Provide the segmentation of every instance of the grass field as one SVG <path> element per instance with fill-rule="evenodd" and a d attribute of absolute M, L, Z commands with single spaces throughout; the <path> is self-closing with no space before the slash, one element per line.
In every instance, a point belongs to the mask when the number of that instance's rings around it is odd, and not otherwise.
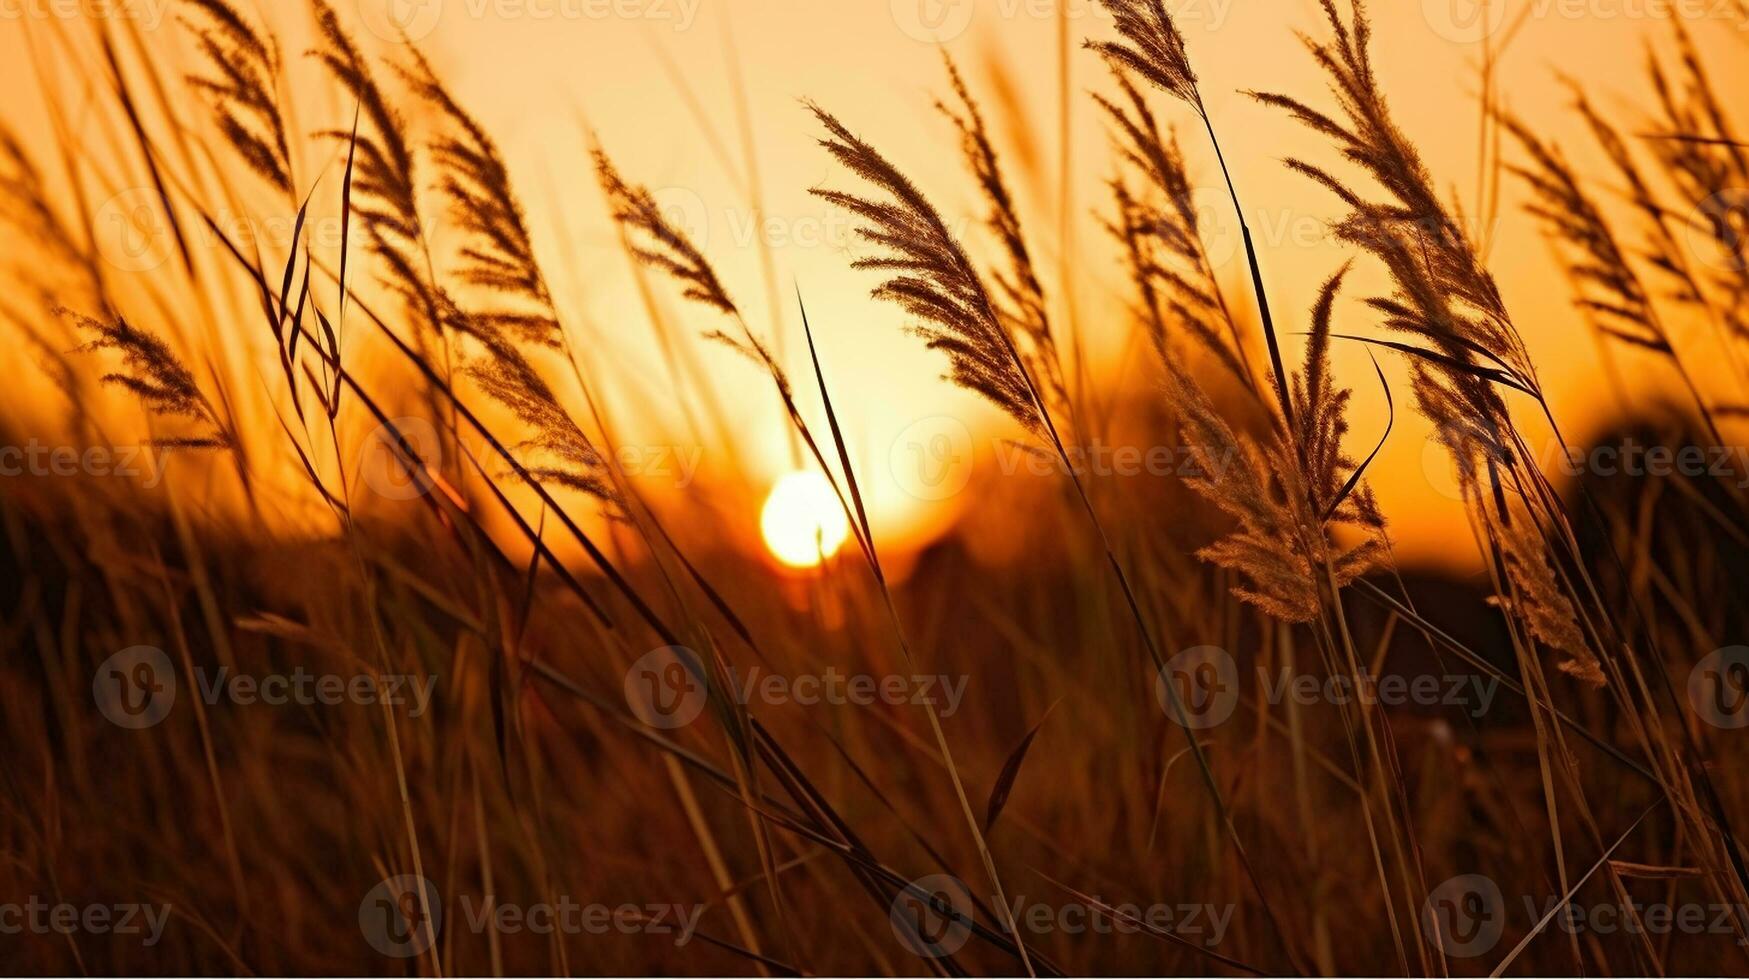
<path fill-rule="evenodd" d="M 1496 84 L 1519 20 L 1481 44 L 1474 77 L 1478 188 L 1432 170 L 1411 134 L 1443 124 L 1400 111 L 1360 0 L 1320 0 L 1302 51 L 1325 85 L 1239 94 L 1302 139 L 1284 163 L 1339 251 L 1310 304 L 1287 304 L 1263 256 L 1223 106 L 1198 73 L 1200 47 L 1246 39 L 1181 31 L 1176 2 L 1107 0 L 1062 35 L 1082 82 L 1063 96 L 1101 121 L 1103 194 L 1053 226 L 1032 216 L 1058 123 L 949 44 L 923 99 L 894 91 L 884 119 L 801 96 L 791 135 L 818 145 L 817 201 L 851 230 L 841 261 L 871 293 L 853 327 L 768 249 L 728 266 L 668 196 L 590 132 L 590 155 L 553 164 L 603 203 L 616 263 L 592 265 L 544 230 L 558 224 L 543 176 L 519 173 L 417 41 L 384 37 L 349 6 L 177 0 L 159 31 L 123 16 L 19 17 L 0 29 L 27 33 L 48 126 L 0 128 L 0 316 L 11 362 L 0 440 L 0 972 L 23 974 L 1736 975 L 1749 966 L 1749 871 L 1736 827 L 1749 817 L 1749 386 L 1749 145 L 1697 34 L 1749 25 L 1749 10 L 1642 25 L 1649 56 L 1598 92 L 1563 76 L 1552 104 Z M 1368 467 L 1411 416 L 1431 426 L 1428 500 L 1460 507 L 1442 563 L 1403 561 Z M 1514 313 L 1481 230 L 1522 204 L 1557 263 L 1562 324 Z M 899 333 L 982 415 L 934 415 L 838 341 L 848 330 Z M 1527 341 L 1575 329 L 1605 421 L 1565 424 Z M 888 386 L 903 436 L 870 451 L 843 392 Z M 895 484 L 912 504 L 954 503 L 953 520 L 925 535 L 897 528 L 885 505 Z M 1078 309 L 1110 311 L 1126 367 L 1094 355 Z M 639 299 L 604 319 L 573 299 L 606 276 Z M 1531 106 L 1551 105 L 1590 142 L 1564 151 Z M 657 369 L 617 362 L 607 338 L 638 337 Z M 781 447 L 781 480 L 745 453 L 750 439 Z M 756 158 L 745 119 L 726 156 Z M 930 138 L 884 143 L 927 116 Z"/>

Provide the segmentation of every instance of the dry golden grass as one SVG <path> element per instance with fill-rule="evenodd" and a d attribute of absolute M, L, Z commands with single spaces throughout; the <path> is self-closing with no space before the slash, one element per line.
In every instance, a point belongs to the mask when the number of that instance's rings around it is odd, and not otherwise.
<path fill-rule="evenodd" d="M 527 201 L 493 139 L 413 45 L 379 58 L 324 0 L 309 3 L 323 92 L 294 91 L 277 39 L 225 0 L 184 0 L 194 68 L 150 55 L 124 25 L 101 23 L 93 77 L 119 124 L 105 153 L 163 200 L 179 260 L 122 282 L 83 233 L 109 170 L 70 170 L 58 195 L 41 169 L 69 156 L 0 131 L 0 221 L 37 245 L 31 262 L 6 263 L 0 318 L 53 383 L 70 449 L 138 443 L 188 463 L 131 480 L 64 477 L 24 411 L 0 413 L 0 458 L 29 464 L 0 484 L 0 973 L 279 974 L 1737 974 L 1749 963 L 1749 874 L 1735 828 L 1749 813 L 1740 722 L 1749 721 L 1749 500 L 1731 472 L 1554 480 L 1531 447 L 1560 428 L 1484 251 L 1391 109 L 1360 0 L 1322 0 L 1323 29 L 1305 42 L 1330 91 L 1256 96 L 1319 135 L 1336 161 L 1288 161 L 1348 211 L 1337 230 L 1352 259 L 1330 275 L 1300 330 L 1271 312 L 1267 273 L 1247 227 L 1248 296 L 1219 281 L 1175 122 L 1206 132 L 1235 213 L 1241 208 L 1186 39 L 1164 0 L 1103 0 L 1116 34 L 1084 39 L 1111 71 L 1091 100 L 1113 135 L 1104 223 L 1122 252 L 1127 330 L 1157 355 L 1139 392 L 1091 379 L 1056 297 L 1108 281 L 1042 261 L 1059 247 L 1020 217 L 1036 154 L 1002 150 L 969 79 L 946 60 L 937 105 L 982 212 L 970 235 L 877 143 L 813 102 L 808 127 L 836 171 L 816 195 L 852 216 L 878 322 L 911 331 L 962 387 L 1011 417 L 1049 481 L 981 477 L 963 525 L 897 572 L 834 406 L 835 352 L 798 297 L 810 357 L 796 382 L 702 245 L 599 146 L 589 160 L 641 289 L 677 293 L 703 340 L 733 347 L 769 377 L 799 466 L 822 477 L 855 545 L 806 572 L 779 573 L 722 518 L 752 492 L 734 482 L 656 493 L 627 462 L 598 386 L 613 381 L 554 282 L 574 256 L 540 254 Z M 1702 324 L 1736 356 L 1749 337 L 1743 229 L 1707 205 L 1749 182 L 1749 157 L 1689 35 L 1677 32 L 1675 69 L 1651 60 L 1642 140 L 1574 87 L 1577 112 L 1613 171 L 1593 177 L 1491 100 L 1486 125 L 1516 138 L 1514 162 L 1602 348 L 1651 354 L 1684 407 L 1622 427 L 1654 447 L 1717 447 L 1749 415 L 1743 391 L 1703 391 L 1678 324 Z M 1452 458 L 1483 572 L 1459 582 L 1400 567 L 1366 473 L 1380 443 L 1349 416 L 1354 379 L 1337 378 L 1331 350 L 1356 343 L 1410 363 L 1412 399 Z M 1188 465 L 1152 481 L 1102 480 L 1081 454 L 1098 443 L 1179 446 Z M 760 693 L 760 680 L 851 677 L 903 694 L 812 703 Z M 1343 284 L 1362 263 L 1389 274 L 1362 327 L 1336 325 Z M 291 221 L 289 242 L 241 240 L 220 217 L 243 205 Z M 330 677 L 283 705 L 223 683 Z M 1435 693 L 1409 704 L 1339 694 L 1392 678 Z M 163 126 L 176 83 L 211 111 Z M 576 904 L 601 913 L 542 930 L 528 916 Z M 149 937 L 90 919 L 143 908 Z M 136 402 L 150 432 L 128 438 L 115 399 Z M 338 248 L 305 229 L 331 211 L 342 229 Z M 1288 371 L 1282 338 L 1304 332 L 1305 359 Z M 1698 234 L 1726 257 L 1702 264 L 1684 243 Z M 279 372 L 256 370 L 252 352 L 270 336 Z"/>

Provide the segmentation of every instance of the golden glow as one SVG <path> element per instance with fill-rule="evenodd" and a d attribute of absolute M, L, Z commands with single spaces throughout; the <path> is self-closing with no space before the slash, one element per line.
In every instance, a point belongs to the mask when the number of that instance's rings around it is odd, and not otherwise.
<path fill-rule="evenodd" d="M 847 537 L 849 530 L 848 522 L 830 485 L 820 474 L 812 472 L 792 472 L 781 478 L 773 487 L 766 499 L 761 516 L 761 529 L 768 549 L 782 564 L 796 568 L 813 567 L 837 552 Z"/>
<path fill-rule="evenodd" d="M 739 400 L 724 446 L 695 423 L 756 375 L 734 350 L 698 339 L 714 314 L 678 301 L 674 351 L 646 318 L 646 282 L 630 274 L 594 182 L 550 176 L 586 171 L 593 137 L 691 235 L 793 379 L 813 377 L 795 303 L 765 298 L 767 279 L 802 284 L 832 396 L 877 537 L 896 562 L 954 529 L 999 472 L 986 456 L 972 486 L 916 481 L 918 421 L 958 419 L 975 445 L 989 449 L 1018 434 L 979 399 L 940 381 L 945 361 L 904 332 L 904 312 L 866 297 L 875 277 L 848 264 L 866 253 L 850 215 L 809 192 L 859 186 L 815 144 L 820 130 L 796 99 L 817 99 L 898 164 L 957 226 L 978 259 L 994 259 L 949 121 L 928 109 L 947 84 L 940 57 L 951 52 L 989 115 L 1058 325 L 1076 324 L 1088 379 L 1114 402 L 1158 403 L 1159 372 L 1137 337 L 1119 246 L 1098 223 L 1111 217 L 1109 132 L 1088 92 L 1114 93 L 1101 59 L 1079 49 L 1056 71 L 1062 37 L 1113 39 L 1111 16 L 1094 0 L 1036 3 L 911 0 L 494 4 L 353 0 L 331 5 L 371 58 L 404 58 L 409 38 L 503 151 L 567 328 L 587 338 L 584 372 L 620 442 L 644 447 L 704 444 L 706 464 L 674 494 L 713 495 L 744 514 L 759 506 L 732 480 L 793 466 L 789 421 L 776 398 Z M 1749 85 L 1749 64 L 1723 3 L 1565 5 L 1442 0 L 1373 3 L 1376 66 L 1397 117 L 1442 188 L 1451 188 L 1475 223 L 1555 415 L 1570 436 L 1612 424 L 1621 407 L 1584 316 L 1576 315 L 1534 216 L 1524 214 L 1521 183 L 1503 180 L 1498 207 L 1478 206 L 1493 163 L 1477 146 L 1482 37 L 1496 44 L 1491 88 L 1571 154 L 1583 176 L 1607 183 L 1608 166 L 1552 68 L 1627 103 L 1648 42 L 1674 58 L 1671 16 L 1681 18 L 1724 92 Z M 166 80 L 199 68 L 173 3 L 116 4 L 125 15 L 89 23 L 56 13 L 106 5 L 32 1 L 0 33 L 0 86 L 43 96 L 9 101 L 3 121 L 35 160 L 61 218 L 83 231 L 120 309 L 156 309 L 179 245 L 133 149 L 129 123 L 107 99 L 78 114 L 66 103 L 104 56 L 92 25 L 140 32 Z M 1326 32 L 1316 2 L 1174 4 L 1245 207 L 1290 365 L 1298 366 L 1306 315 L 1325 279 L 1355 253 L 1327 231 L 1346 208 L 1280 162 L 1298 156 L 1373 188 L 1341 165 L 1328 140 L 1242 94 L 1244 89 L 1289 92 L 1327 110 L 1323 76 L 1295 34 Z M 1392 524 L 1393 548 L 1404 562 L 1464 566 L 1474 561 L 1466 519 L 1430 427 L 1407 404 L 1406 358 L 1379 358 L 1398 401 L 1392 436 L 1366 474 Z M 311 132 L 349 129 L 352 109 L 315 59 L 285 58 L 283 89 L 298 109 L 292 151 L 300 194 L 314 190 L 307 228 L 324 263 L 338 259 L 340 148 Z M 332 521 L 288 452 L 268 386 L 236 384 L 229 407 L 285 507 L 314 530 Z M 1248 297 L 1251 283 L 1242 237 L 1207 139 L 1184 138 L 1216 275 L 1233 297 Z M 231 239 L 258 242 L 270 267 L 285 261 L 293 223 L 281 198 L 246 180 L 215 216 Z M 1388 410 L 1365 344 L 1333 347 L 1335 377 L 1354 390 L 1348 451 L 1363 457 L 1384 429 Z M 278 350 L 263 330 L 226 331 L 218 351 L 198 332 L 176 345 L 185 359 L 231 372 L 278 372 Z M 70 442 L 60 392 L 34 370 L 7 392 L 10 427 Z M 1736 380 L 1705 319 L 1672 322 L 1704 392 L 1729 392 Z M 1392 288 L 1376 261 L 1358 262 L 1338 305 L 1341 332 L 1384 336 L 1363 300 Z M 348 372 L 380 386 L 401 384 L 403 363 L 370 328 L 348 343 Z M 242 4 L 293 53 L 316 46 L 306 4 Z M 1651 352 L 1615 351 L 1636 405 L 1670 382 Z M 77 168 L 78 197 L 52 149 L 62 139 L 113 151 L 114 172 Z M 112 388 L 84 406 L 115 428 L 143 432 L 135 398 Z M 236 272 L 218 237 L 196 226 L 200 264 Z M 747 120 L 707 153 L 694 117 Z M 160 145 L 195 118 L 167 121 L 154 100 L 142 123 Z M 371 302 L 376 279 L 353 227 L 355 284 Z M 1187 107 L 1152 92 L 1161 123 L 1194 124 Z M 54 269 L 56 290 L 86 288 L 82 269 Z M 201 499 L 245 508 L 226 480 Z M 359 413 L 345 439 L 353 447 L 376 425 Z M 184 477 L 219 460 L 178 453 Z M 1024 523 L 1025 512 L 993 511 L 998 528 Z M 579 506 L 578 521 L 609 540 L 603 524 Z M 486 417 L 501 435 L 516 432 L 516 419 Z M 89 300 L 69 291 L 56 299 L 91 313 Z M 460 231 L 441 227 L 437 248 L 447 253 Z M 1244 326 L 1255 357 L 1262 337 L 1249 316 Z M 136 325 L 166 332 L 162 316 L 141 315 Z M 553 113 L 582 125 L 528 125 Z M 61 351 L 82 342 L 71 334 L 48 338 Z M 1173 441 L 1165 427 L 1130 439 Z M 741 165 L 757 159 L 758 195 Z M 539 507 L 529 493 L 509 491 L 520 507 Z M 29 311 L 44 328 L 58 321 L 42 309 Z M 173 184 L 194 178 L 177 159 Z M 1523 162 L 1508 140 L 1505 163 Z"/>

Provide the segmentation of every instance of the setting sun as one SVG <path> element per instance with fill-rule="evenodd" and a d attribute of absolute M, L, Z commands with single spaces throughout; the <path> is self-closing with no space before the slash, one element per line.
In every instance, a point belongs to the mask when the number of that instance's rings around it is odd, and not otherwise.
<path fill-rule="evenodd" d="M 784 476 L 773 486 L 762 509 L 761 528 L 768 549 L 782 564 L 797 568 L 812 567 L 836 553 L 848 534 L 848 522 L 830 485 L 821 475 L 811 472 L 794 472 Z"/>

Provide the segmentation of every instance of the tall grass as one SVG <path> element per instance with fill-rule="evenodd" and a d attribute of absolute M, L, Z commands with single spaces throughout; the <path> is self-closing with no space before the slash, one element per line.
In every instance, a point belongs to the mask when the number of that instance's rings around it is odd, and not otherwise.
<path fill-rule="evenodd" d="M 816 196 L 851 216 L 874 300 L 863 329 L 906 329 L 941 361 L 944 383 L 977 395 L 1012 421 L 1022 455 L 1062 475 L 1042 487 L 978 479 L 964 526 L 901 570 L 869 507 L 871 477 L 837 408 L 848 360 L 798 288 L 808 369 L 791 380 L 780 314 L 749 318 L 737 283 L 599 143 L 567 170 L 593 175 L 650 308 L 743 356 L 778 405 L 799 466 L 824 480 L 855 547 L 805 573 L 776 573 L 721 516 L 757 505 L 740 476 L 682 494 L 655 489 L 615 451 L 627 422 L 601 394 L 619 381 L 560 287 L 578 258 L 541 245 L 542 214 L 489 133 L 415 44 L 375 52 L 325 0 L 270 16 L 310 18 L 313 73 L 296 72 L 267 24 L 221 0 L 184 0 L 189 65 L 112 19 L 46 29 L 31 41 L 88 60 L 105 145 L 71 152 L 72 93 L 43 85 L 56 139 L 34 146 L 0 130 L 0 216 L 39 251 L 7 269 L 0 314 L 52 382 L 67 439 L 95 447 L 137 440 L 177 461 L 158 489 L 117 481 L 4 478 L 0 690 L 4 691 L 0 901 L 164 904 L 172 914 L 161 941 L 52 930 L 0 935 L 5 963 L 22 972 L 551 974 L 1652 973 L 1741 970 L 1749 881 L 1734 825 L 1749 798 L 1740 748 L 1695 699 L 1689 672 L 1744 635 L 1749 513 L 1741 489 L 1705 475 L 1558 484 L 1531 447 L 1566 436 L 1487 253 L 1390 101 L 1364 4 L 1327 0 L 1306 49 L 1329 91 L 1256 94 L 1331 151 L 1286 162 L 1345 211 L 1335 230 L 1347 251 L 1296 330 L 1273 293 L 1190 48 L 1164 0 L 1110 0 L 1081 57 L 1106 70 L 1088 101 L 1112 135 L 1102 222 L 1121 260 L 1124 329 L 1153 352 L 1144 389 L 1095 395 L 1074 310 L 1110 281 L 1046 258 L 1067 245 L 1023 219 L 1042 180 L 989 126 L 978 86 L 947 58 L 935 106 L 982 220 L 965 227 L 938 205 L 966 188 L 924 187 L 870 135 L 813 101 L 795 127 L 835 169 Z M 1740 382 L 1748 289 L 1739 216 L 1713 206 L 1749 177 L 1730 108 L 1685 31 L 1649 59 L 1642 121 L 1611 118 L 1573 81 L 1574 111 L 1610 169 L 1592 177 L 1484 84 L 1484 122 L 1515 138 L 1507 153 L 1605 355 L 1642 358 L 1680 398 L 1655 438 L 1722 446 L 1748 413 L 1741 390 L 1709 390 L 1694 365 L 1723 351 Z M 1385 372 L 1337 377 L 1341 344 L 1406 363 L 1411 401 L 1452 461 L 1483 573 L 1443 585 L 1399 563 L 1367 472 L 1397 418 Z M 218 669 L 233 675 L 436 679 L 430 705 L 254 706 L 198 695 Z M 747 676 L 827 673 L 965 679 L 964 700 L 804 706 L 737 697 Z M 1490 710 L 1272 698 L 1251 679 L 1287 671 L 1335 686 L 1437 673 L 1500 686 Z M 140 732 L 112 725 L 92 701 L 93 673 L 117 650 L 160 647 L 189 707 Z M 126 187 L 150 187 L 177 243 L 174 263 L 122 277 L 98 256 L 94 205 Z M 627 928 L 587 934 L 468 926 L 469 899 L 636 907 Z M 1465 958 L 1429 910 L 1444 881 L 1485 875 L 1506 897 L 1498 943 Z M 1078 465 L 1087 446 L 1137 437 L 1184 446 L 1190 465 L 1173 480 L 1116 486 Z M 1204 135 L 1244 243 L 1247 271 L 1238 293 L 1217 271 L 1192 171 Z M 382 956 L 359 921 L 375 885 L 404 874 L 431 882 L 408 897 L 413 955 Z M 670 647 L 670 682 L 704 692 L 694 724 L 657 726 L 632 693 L 650 657 Z M 1205 727 L 1182 658 L 1216 646 L 1239 673 L 1232 721 Z M 640 918 L 658 902 L 698 908 L 697 937 L 679 947 Z M 1661 933 L 1646 903 L 1705 903 L 1716 929 Z M 1218 937 L 1130 910 L 1193 905 L 1224 922 Z M 1620 932 L 1566 932 L 1558 910 L 1619 908 Z M 238 211 L 291 226 L 289 241 L 253 241 L 224 219 Z M 1109 929 L 1040 928 L 1038 905 L 1103 918 Z M 1389 409 L 1382 421 L 1352 415 L 1352 388 L 1378 383 Z M 749 383 L 727 370 L 698 393 L 719 406 Z M 1384 271 L 1379 294 L 1345 302 L 1356 268 Z M 22 447 L 41 413 L 8 412 L 0 430 Z M 1017 558 L 982 560 L 980 533 L 1012 540 Z M 967 896 L 944 905 L 934 875 L 959 880 Z M 332 216 L 339 247 L 309 230 Z"/>

